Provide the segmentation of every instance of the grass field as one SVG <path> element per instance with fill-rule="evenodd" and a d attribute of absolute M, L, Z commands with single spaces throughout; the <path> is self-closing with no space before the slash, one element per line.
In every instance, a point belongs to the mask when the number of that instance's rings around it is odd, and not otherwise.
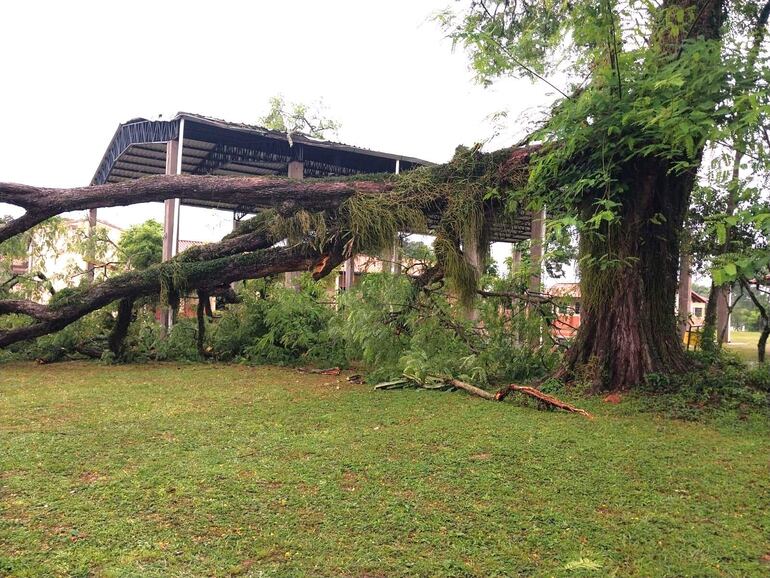
<path fill-rule="evenodd" d="M 757 345 L 760 334 L 759 332 L 747 332 L 731 331 L 731 342 L 726 346 L 728 350 L 736 353 L 739 357 L 745 361 L 757 363 Z"/>
<path fill-rule="evenodd" d="M 579 402 L 597 415 L 593 422 L 576 415 L 541 411 L 511 403 L 496 404 L 461 394 L 407 390 L 381 392 L 334 377 L 300 374 L 291 370 L 208 365 L 108 366 L 70 362 L 57 365 L 8 364 L 0 366 L 0 575 L 7 576 L 395 576 L 768 576 L 770 572 L 770 426 L 758 418 L 732 422 L 686 423 L 629 411 L 625 402 L 615 406 L 588 399 Z"/>

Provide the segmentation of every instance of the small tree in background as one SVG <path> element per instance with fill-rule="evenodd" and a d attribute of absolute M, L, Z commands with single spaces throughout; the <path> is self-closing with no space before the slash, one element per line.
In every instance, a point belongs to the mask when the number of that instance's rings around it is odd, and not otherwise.
<path fill-rule="evenodd" d="M 119 242 L 118 247 L 128 269 L 143 270 L 152 265 L 160 263 L 162 259 L 163 226 L 158 222 L 152 219 L 140 224 L 129 227 L 123 234 Z"/>
<path fill-rule="evenodd" d="M 277 95 L 270 99 L 269 112 L 264 116 L 260 118 L 259 123 L 266 128 L 283 132 L 289 136 L 300 133 L 316 138 L 324 139 L 328 136 L 336 136 L 341 124 L 334 120 L 326 118 L 323 114 L 323 105 L 321 101 L 309 105 L 301 103 L 288 103 L 282 95 Z"/>

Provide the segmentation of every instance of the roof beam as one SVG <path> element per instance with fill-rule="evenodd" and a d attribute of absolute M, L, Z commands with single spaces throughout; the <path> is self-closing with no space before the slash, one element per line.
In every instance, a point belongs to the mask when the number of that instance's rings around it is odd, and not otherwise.
<path fill-rule="evenodd" d="M 235 163 L 245 165 L 252 165 L 264 162 L 279 163 L 282 165 L 287 164 L 291 159 L 286 156 L 267 152 L 256 149 L 223 144 L 219 144 L 212 149 L 193 172 L 193 174 L 208 174 L 231 163 Z"/>

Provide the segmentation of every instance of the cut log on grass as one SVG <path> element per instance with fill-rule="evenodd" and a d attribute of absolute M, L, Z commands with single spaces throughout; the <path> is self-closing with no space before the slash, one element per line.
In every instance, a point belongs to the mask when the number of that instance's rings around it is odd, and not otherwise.
<path fill-rule="evenodd" d="M 502 401 L 510 392 L 519 392 L 536 399 L 540 402 L 551 408 L 560 409 L 570 412 L 579 414 L 589 419 L 593 419 L 593 416 L 585 410 L 575 407 L 552 396 L 546 394 L 532 387 L 510 384 L 496 393 L 492 393 L 472 385 L 453 378 L 449 383 L 455 387 L 462 389 L 470 393 L 491 401 Z"/>
<path fill-rule="evenodd" d="M 324 375 L 333 375 L 335 376 L 341 374 L 341 370 L 339 367 L 335 367 L 326 369 L 306 368 L 301 367 L 296 370 L 302 373 L 306 373 Z"/>
<path fill-rule="evenodd" d="M 395 380 L 381 383 L 374 386 L 374 389 L 378 390 L 391 389 L 395 389 L 402 388 L 411 383 L 414 383 L 410 380 L 406 379 L 398 379 L 400 380 Z"/>
<path fill-rule="evenodd" d="M 448 381 L 452 386 L 457 388 L 462 389 L 472 394 L 483 398 L 492 401 L 496 400 L 495 394 L 456 379 L 452 379 Z"/>
<path fill-rule="evenodd" d="M 589 419 L 593 419 L 593 415 L 583 409 L 571 405 L 532 387 L 510 384 L 496 393 L 493 398 L 498 401 L 502 401 L 510 392 L 519 392 L 534 398 L 545 404 L 549 407 L 579 414 Z"/>

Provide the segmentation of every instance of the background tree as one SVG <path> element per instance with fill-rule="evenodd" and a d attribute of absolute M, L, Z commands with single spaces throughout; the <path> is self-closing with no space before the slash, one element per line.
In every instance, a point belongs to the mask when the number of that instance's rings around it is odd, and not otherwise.
<path fill-rule="evenodd" d="M 646 2 L 584 1 L 562 3 L 498 0 L 475 0 L 468 11 L 460 15 L 445 11 L 439 18 L 455 42 L 467 50 L 480 80 L 487 83 L 503 75 L 522 75 L 545 82 L 562 95 L 541 130 L 531 137 L 546 144 L 530 168 L 528 186 L 507 199 L 510 204 L 546 205 L 569 214 L 578 214 L 583 312 L 578 338 L 567 355 L 565 376 L 585 365 L 596 367 L 595 385 L 612 389 L 640 383 L 648 372 L 685 371 L 688 367 L 676 329 L 673 305 L 676 290 L 680 235 L 705 146 L 755 125 L 764 112 L 766 86 L 751 74 L 734 74 L 739 54 L 745 59 L 752 47 L 740 38 L 745 30 L 756 30 L 762 52 L 765 30 L 762 18 L 766 4 L 712 0 L 667 0 L 658 5 Z M 733 114 L 736 102 L 745 103 L 751 114 Z M 563 90 L 547 78 L 566 77 Z M 746 141 L 747 154 L 760 143 Z"/>
<path fill-rule="evenodd" d="M 162 249 L 163 227 L 159 222 L 151 219 L 140 224 L 132 226 L 124 231 L 118 243 L 118 248 L 126 263 L 127 268 L 132 269 L 143 270 L 162 261 Z"/>
<path fill-rule="evenodd" d="M 302 133 L 315 138 L 325 138 L 336 135 L 340 127 L 338 122 L 328 118 L 324 115 L 323 106 L 320 101 L 312 104 L 288 103 L 282 95 L 275 95 L 270 100 L 268 113 L 259 120 L 260 124 L 266 128 L 283 132 L 290 136 L 297 133 Z"/>

